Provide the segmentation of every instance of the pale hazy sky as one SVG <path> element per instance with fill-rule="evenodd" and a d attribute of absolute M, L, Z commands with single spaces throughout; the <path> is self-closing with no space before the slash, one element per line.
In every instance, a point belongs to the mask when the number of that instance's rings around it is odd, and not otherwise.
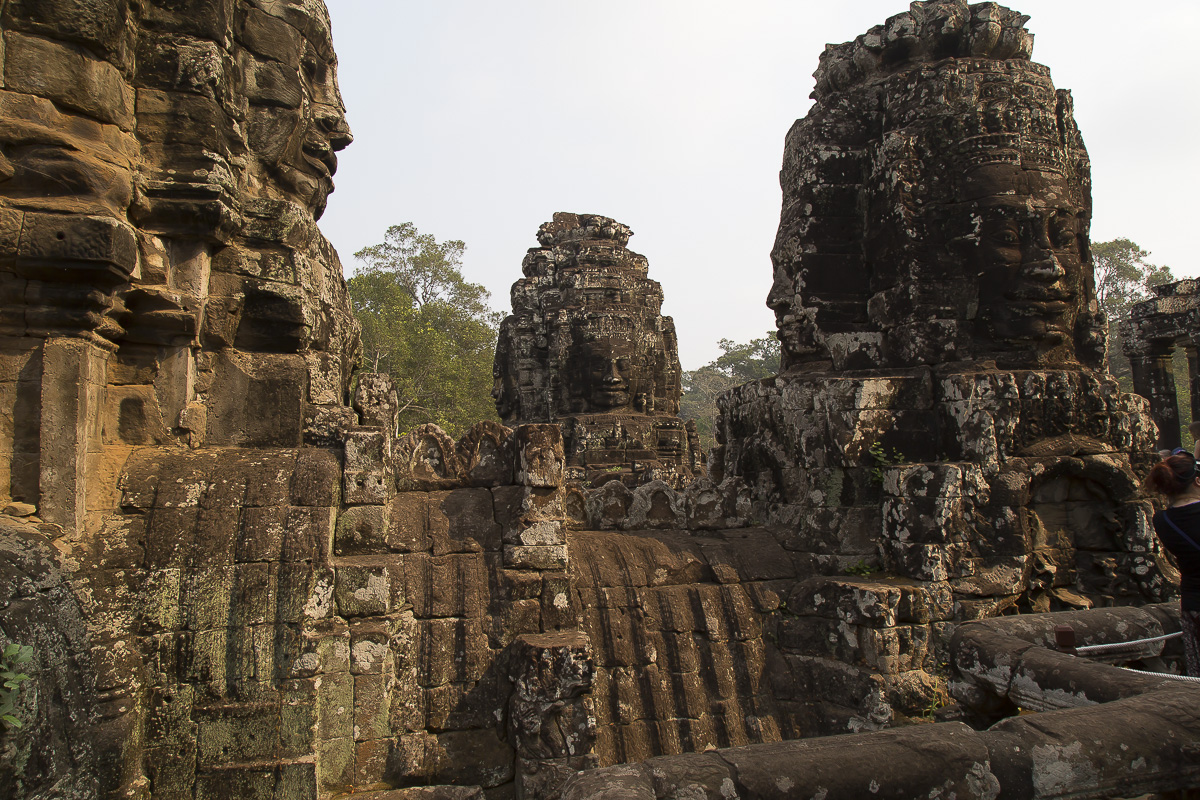
<path fill-rule="evenodd" d="M 744 342 L 775 328 L 765 300 L 771 281 L 770 253 L 780 209 L 779 169 L 786 130 L 811 106 L 812 74 L 825 43 L 847 41 L 908 6 L 893 0 L 592 0 L 328 0 L 340 65 L 340 83 L 356 142 L 343 152 L 322 229 L 339 251 L 349 274 L 356 268 L 355 250 L 381 241 L 387 226 L 407 221 L 438 238 L 465 240 L 464 274 L 491 290 L 493 307 L 508 314 L 510 288 L 539 226 L 557 211 L 603 213 L 632 227 L 630 248 L 649 257 L 650 275 L 665 287 L 664 312 L 675 319 L 683 368 L 693 369 L 717 357 L 720 337 Z M 1200 179 L 1198 94 L 1193 54 L 1200 23 L 1200 1 L 1181 0 L 1135 3 L 1104 0 L 1026 0 L 1008 4 L 1031 17 L 1026 27 L 1036 36 L 1033 59 L 1050 67 L 1056 87 L 1073 90 L 1077 119 L 1093 162 L 1093 241 L 1128 236 L 1182 277 L 1200 274 L 1191 242 Z"/>

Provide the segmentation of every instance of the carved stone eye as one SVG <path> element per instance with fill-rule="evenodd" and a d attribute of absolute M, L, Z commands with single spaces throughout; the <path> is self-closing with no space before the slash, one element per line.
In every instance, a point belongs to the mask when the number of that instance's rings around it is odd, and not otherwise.
<path fill-rule="evenodd" d="M 1075 234 L 1074 227 L 1070 219 L 1063 217 L 1059 217 L 1051 222 L 1051 240 L 1054 246 L 1058 248 L 1064 248 L 1073 245 L 1075 241 Z"/>
<path fill-rule="evenodd" d="M 993 231 L 989 238 L 995 243 L 1008 246 L 1016 246 L 1020 244 L 1020 236 L 1018 232 L 1014 227 L 1006 226 Z"/>

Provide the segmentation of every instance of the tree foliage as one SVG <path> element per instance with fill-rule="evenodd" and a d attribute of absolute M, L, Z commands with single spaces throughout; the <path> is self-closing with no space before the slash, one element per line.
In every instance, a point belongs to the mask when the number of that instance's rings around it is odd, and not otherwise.
<path fill-rule="evenodd" d="M 1126 237 L 1094 244 L 1091 248 L 1094 261 L 1097 299 L 1110 324 L 1108 359 L 1109 370 L 1126 391 L 1133 391 L 1132 372 L 1129 360 L 1124 354 L 1118 332 L 1122 322 L 1128 319 L 1132 306 L 1151 297 L 1151 287 L 1177 280 L 1168 266 L 1151 264 L 1147 259 L 1151 254 Z M 1188 427 L 1191 421 L 1190 399 L 1188 395 L 1188 369 L 1185 355 L 1177 350 L 1172 366 L 1177 389 L 1182 441 L 1190 441 Z"/>
<path fill-rule="evenodd" d="M 21 669 L 32 662 L 33 652 L 32 647 L 9 642 L 0 652 L 0 720 L 4 725 L 19 728 L 23 727 L 23 723 L 16 713 L 16 702 L 21 690 L 22 684 L 31 678 Z"/>
<path fill-rule="evenodd" d="M 1097 300 L 1107 315 L 1111 323 L 1127 318 L 1131 305 L 1151 297 L 1150 287 L 1175 280 L 1169 267 L 1151 264 L 1146 259 L 1151 255 L 1129 239 L 1119 238 L 1110 241 L 1095 243 L 1091 246 L 1095 267 L 1095 279 Z"/>
<path fill-rule="evenodd" d="M 695 419 L 702 448 L 705 452 L 715 445 L 715 429 L 717 413 L 716 400 L 719 395 L 736 386 L 776 374 L 780 366 L 780 345 L 773 332 L 768 332 L 767 336 L 744 343 L 736 343 L 728 339 L 721 339 L 718 344 L 723 354 L 710 363 L 692 371 L 685 371 L 682 376 L 682 392 L 679 415 L 685 419 Z"/>
<path fill-rule="evenodd" d="M 1169 267 L 1151 264 L 1146 260 L 1150 254 L 1131 240 L 1120 238 L 1109 241 L 1093 243 L 1091 247 L 1095 268 L 1096 299 L 1109 320 L 1108 364 L 1109 370 L 1127 391 L 1132 391 L 1131 367 L 1122 349 L 1118 333 L 1122 322 L 1128 318 L 1132 305 L 1151 297 L 1150 287 L 1175 280 Z"/>
<path fill-rule="evenodd" d="M 481 285 L 467 282 L 460 271 L 465 244 L 455 239 L 439 243 L 431 234 L 420 234 L 412 222 L 389 227 L 382 242 L 354 253 L 362 265 L 348 283 L 353 309 L 361 324 L 365 368 L 389 374 L 396 383 L 400 399 L 402 432 L 424 423 L 436 423 L 456 438 L 481 419 L 497 419 L 491 396 L 492 364 L 500 315 L 489 309 L 490 293 Z"/>

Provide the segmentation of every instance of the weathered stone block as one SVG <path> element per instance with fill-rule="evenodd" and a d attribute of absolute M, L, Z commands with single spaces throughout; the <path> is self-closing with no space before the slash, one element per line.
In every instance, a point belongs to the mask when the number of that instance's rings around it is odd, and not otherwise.
<path fill-rule="evenodd" d="M 517 482 L 527 486 L 554 487 L 560 486 L 564 478 L 565 466 L 561 428 L 557 425 L 539 424 L 535 425 L 523 425 L 516 429 L 517 467 Z"/>
<path fill-rule="evenodd" d="M 318 732 L 321 738 L 328 740 L 344 738 L 352 740 L 354 719 L 354 677 L 348 673 L 328 673 L 317 678 L 317 704 Z"/>
<path fill-rule="evenodd" d="M 566 543 L 565 535 L 561 521 L 537 521 L 522 527 L 516 527 L 505 532 L 504 542 L 515 545 L 536 546 L 562 545 Z"/>
<path fill-rule="evenodd" d="M 389 710 L 387 698 L 391 677 L 380 673 L 355 675 L 353 679 L 354 694 L 353 707 L 353 736 L 356 741 L 386 738 L 390 733 L 389 726 Z"/>
<path fill-rule="evenodd" d="M 380 430 L 372 428 L 359 428 L 346 431 L 344 435 L 345 457 L 343 479 L 343 497 L 347 504 L 381 505 L 387 503 L 393 492 L 387 436 Z"/>
<path fill-rule="evenodd" d="M 172 800 L 182 800 L 195 797 L 196 775 L 196 749 L 194 736 L 182 743 L 161 747 L 148 747 L 145 752 L 146 775 L 163 797 Z"/>
<path fill-rule="evenodd" d="M 387 530 L 387 546 L 392 550 L 400 552 L 419 552 L 431 550 L 430 530 L 429 532 L 431 508 L 440 496 L 436 493 L 416 492 L 400 492 L 391 502 L 388 507 L 389 526 Z"/>
<path fill-rule="evenodd" d="M 493 520 L 493 506 L 491 492 L 482 488 L 458 489 L 444 493 L 431 493 L 428 507 L 428 528 L 431 539 L 432 551 L 435 556 L 449 553 L 489 551 L 500 550 L 501 527 Z"/>
<path fill-rule="evenodd" d="M 512 780 L 514 775 L 513 749 L 492 730 L 458 731 L 440 733 L 430 743 L 431 755 L 435 766 L 431 779 L 438 782 L 454 780 L 487 788 L 497 786 Z"/>
<path fill-rule="evenodd" d="M 336 579 L 334 594 L 339 614 L 346 617 L 370 616 L 386 614 L 391 611 L 392 587 L 392 574 L 389 568 L 384 564 L 356 565 L 344 564 L 336 568 Z"/>
<path fill-rule="evenodd" d="M 334 546 L 334 555 L 364 555 L 387 552 L 386 543 L 389 523 L 388 506 L 371 505 L 369 506 L 352 506 L 339 515 L 337 519 Z"/>
<path fill-rule="evenodd" d="M 354 739 L 348 738 L 325 739 L 317 744 L 317 779 L 322 790 L 327 791 L 339 790 L 352 785 L 354 780 L 356 759 L 356 749 Z"/>
<path fill-rule="evenodd" d="M 439 731 L 481 729 L 494 726 L 505 715 L 507 693 L 500 690 L 497 679 L 491 675 L 487 675 L 477 683 L 451 683 L 427 689 L 427 707 L 425 725 L 429 730 Z"/>
<path fill-rule="evenodd" d="M 575 611 L 571 583 L 569 577 L 564 573 L 548 573 L 543 576 L 541 592 L 543 630 L 550 631 L 575 627 Z"/>
<path fill-rule="evenodd" d="M 492 657 L 481 621 L 476 619 L 434 619 L 419 622 L 425 637 L 421 652 L 425 659 L 422 664 L 424 675 L 423 686 L 438 686 L 454 682 L 462 683 L 479 681 L 491 664 Z"/>
<path fill-rule="evenodd" d="M 155 689 L 151 692 L 147 705 L 147 737 L 159 747 L 169 747 L 186 748 L 196 742 L 197 726 L 192 717 L 192 709 L 195 698 L 194 688 L 186 684 L 178 684 L 173 686 Z"/>
<path fill-rule="evenodd" d="M 332 568 L 315 566 L 306 562 L 296 563 L 282 563 L 279 570 L 277 619 L 282 622 L 299 623 L 325 618 L 333 613 L 335 576 Z"/>
<path fill-rule="evenodd" d="M 284 758 L 302 756 L 313 752 L 317 737 L 317 701 L 319 679 L 293 679 L 285 682 L 281 688 L 280 722 L 279 729 L 279 755 Z"/>
<path fill-rule="evenodd" d="M 303 448 L 298 451 L 294 470 L 290 478 L 290 504 L 294 506 L 306 506 L 337 507 L 340 501 L 341 465 L 336 453 L 318 448 Z"/>
<path fill-rule="evenodd" d="M 275 791 L 275 800 L 317 800 L 318 795 L 317 774 L 317 765 L 313 763 L 294 762 L 280 764 Z"/>
<path fill-rule="evenodd" d="M 187 630 L 200 631 L 225 627 L 229 624 L 231 599 L 234 582 L 235 569 L 231 566 L 214 568 L 190 573 L 183 585 L 183 604 L 185 612 Z"/>
<path fill-rule="evenodd" d="M 480 617 L 487 605 L 488 591 L 487 573 L 482 557 L 476 554 L 466 555 L 450 555 L 430 559 L 430 593 L 428 615 L 432 617 Z"/>
<path fill-rule="evenodd" d="M 275 561 L 280 555 L 287 521 L 288 507 L 246 507 L 241 510 L 240 524 L 234 551 L 236 561 L 241 563 L 252 562 Z"/>
<path fill-rule="evenodd" d="M 261 767 L 234 767 L 216 767 L 211 770 L 197 773 L 195 789 L 197 800 L 227 800 L 232 797 L 245 798 L 249 800 L 273 800 L 276 778 L 274 769 Z"/>
<path fill-rule="evenodd" d="M 140 619 L 147 633 L 176 630 L 182 628 L 182 620 L 180 604 L 182 589 L 182 574 L 180 569 L 153 570 L 145 573 L 145 584 L 140 600 Z"/>
<path fill-rule="evenodd" d="M 279 739 L 279 724 L 278 707 L 272 704 L 230 704 L 197 709 L 196 717 L 198 725 L 197 746 L 198 764 L 202 766 L 217 767 L 234 762 L 254 761 L 273 756 Z"/>
<path fill-rule="evenodd" d="M 349 624 L 350 634 L 350 669 L 353 674 L 374 674 L 381 673 L 391 675 L 394 667 L 390 645 L 391 635 L 391 625 L 387 620 L 378 618 L 352 620 Z"/>
<path fill-rule="evenodd" d="M 117 125 L 125 131 L 133 128 L 134 92 L 122 78 L 118 69 L 111 64 L 93 58 L 74 48 L 38 37 L 31 37 L 9 30 L 5 35 L 5 50 L 4 83 L 9 89 L 47 97 L 62 106 L 79 111 L 100 121 Z"/>
<path fill-rule="evenodd" d="M 505 567 L 544 570 L 562 570 L 566 568 L 568 559 L 567 547 L 563 545 L 537 546 L 511 545 L 505 545 L 504 550 Z"/>
<path fill-rule="evenodd" d="M 334 531 L 335 509 L 318 506 L 311 507 L 289 507 L 281 549 L 281 559 L 286 562 L 309 561 L 326 561 L 333 547 Z"/>

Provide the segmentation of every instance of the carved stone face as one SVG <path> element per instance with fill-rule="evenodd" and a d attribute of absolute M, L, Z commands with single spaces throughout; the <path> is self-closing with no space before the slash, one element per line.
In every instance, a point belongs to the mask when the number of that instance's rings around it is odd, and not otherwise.
<path fill-rule="evenodd" d="M 987 189 L 990 193 L 977 197 L 968 216 L 974 245 L 966 251 L 967 269 L 979 275 L 978 336 L 1012 344 L 1036 346 L 1044 350 L 1070 345 L 1074 340 L 1076 323 L 1085 300 L 1083 282 L 1086 213 L 1072 203 L 1064 179 L 1041 174 L 1021 174 L 1020 170 L 992 168 L 989 174 L 975 175 L 967 183 L 976 190 Z"/>
<path fill-rule="evenodd" d="M 783 351 L 790 356 L 798 354 L 800 350 L 796 321 L 794 313 L 795 283 L 785 270 L 777 267 L 774 271 L 774 280 L 766 302 L 767 306 L 775 315 L 779 338 Z"/>
<path fill-rule="evenodd" d="M 491 395 L 495 403 L 497 413 L 501 420 L 508 421 L 515 419 L 517 415 L 519 398 L 513 377 L 507 373 L 497 364 L 494 368 L 493 373 L 494 381 Z"/>
<path fill-rule="evenodd" d="M 327 20 L 317 9 L 305 4 L 288 7 L 289 16 L 298 17 L 297 26 L 311 34 L 304 42 L 298 75 L 281 72 L 274 62 L 251 55 L 251 68 L 255 70 L 257 95 L 250 108 L 250 133 L 251 145 L 286 196 L 313 209 L 314 218 L 320 219 L 333 186 L 332 177 L 337 167 L 336 153 L 352 142 L 336 77 L 336 62 L 328 45 L 329 35 Z"/>
<path fill-rule="evenodd" d="M 631 407 L 633 395 L 633 347 L 631 343 L 625 342 L 601 341 L 586 345 L 583 352 L 587 400 L 592 410 L 609 411 Z"/>

